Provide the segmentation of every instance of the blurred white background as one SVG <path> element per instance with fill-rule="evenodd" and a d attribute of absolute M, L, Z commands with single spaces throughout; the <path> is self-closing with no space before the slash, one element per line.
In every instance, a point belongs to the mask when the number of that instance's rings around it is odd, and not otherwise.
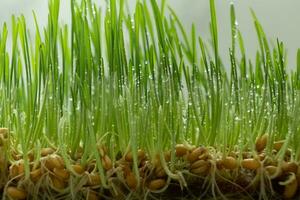
<path fill-rule="evenodd" d="M 248 57 L 253 58 L 258 47 L 256 35 L 250 11 L 250 7 L 255 11 L 257 16 L 262 24 L 267 35 L 275 44 L 277 38 L 284 42 L 288 50 L 288 66 L 292 69 L 295 65 L 297 47 L 300 47 L 300 0 L 243 0 L 241 1 L 234 1 L 239 27 L 243 34 Z M 209 8 L 209 0 L 167 0 L 168 4 L 175 9 L 188 30 L 194 22 L 199 34 L 206 39 L 209 39 L 209 30 L 208 26 L 210 17 Z M 0 0 L 0 19 L 1 27 L 4 22 L 10 23 L 12 14 L 17 15 L 24 14 L 28 23 L 29 28 L 34 28 L 32 13 L 32 9 L 37 13 L 39 24 L 44 25 L 47 23 L 47 12 L 48 0 Z M 232 1 L 224 0 L 216 0 L 217 13 L 219 30 L 220 48 L 221 54 L 228 64 L 228 50 L 230 46 L 230 25 L 229 8 Z M 62 22 L 68 22 L 70 14 L 69 4 L 70 0 L 61 0 L 61 11 L 60 16 Z M 134 4 L 135 0 L 129 0 L 130 4 Z M 99 2 L 106 2 L 103 0 L 96 0 Z"/>

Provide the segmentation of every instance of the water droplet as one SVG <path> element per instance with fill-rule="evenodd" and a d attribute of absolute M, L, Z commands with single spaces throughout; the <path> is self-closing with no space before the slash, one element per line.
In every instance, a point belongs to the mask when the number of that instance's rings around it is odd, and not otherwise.
<path fill-rule="evenodd" d="M 236 121 L 240 121 L 241 119 L 237 116 L 233 119 Z"/>

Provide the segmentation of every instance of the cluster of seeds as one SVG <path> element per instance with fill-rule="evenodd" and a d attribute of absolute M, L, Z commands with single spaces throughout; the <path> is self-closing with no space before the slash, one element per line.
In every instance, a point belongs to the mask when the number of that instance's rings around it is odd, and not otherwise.
<path fill-rule="evenodd" d="M 139 149 L 137 155 L 138 176 L 134 171 L 134 159 L 131 152 L 126 153 L 113 163 L 107 148 L 101 144 L 98 149 L 103 167 L 108 178 L 108 188 L 102 187 L 101 179 L 96 164 L 96 160 L 90 160 L 86 166 L 80 165 L 81 154 L 78 153 L 77 160 L 73 160 L 68 168 L 63 158 L 55 148 L 41 148 L 40 157 L 36 158 L 33 151 L 28 153 L 30 172 L 29 178 L 25 177 L 24 156 L 14 151 L 11 156 L 14 162 L 8 162 L 9 157 L 5 157 L 1 150 L 1 189 L 5 195 L 11 199 L 36 199 L 48 196 L 52 198 L 66 199 L 71 198 L 71 194 L 75 195 L 77 199 L 121 199 L 131 194 L 135 194 L 137 198 L 148 193 L 162 194 L 167 191 L 169 186 L 177 183 L 166 172 L 159 154 L 152 160 L 143 149 Z M 296 195 L 300 187 L 300 170 L 299 163 L 291 160 L 291 152 L 287 150 L 283 161 L 279 162 L 268 155 L 265 151 L 269 136 L 265 135 L 256 140 L 256 152 L 231 152 L 224 156 L 211 147 L 194 147 L 178 143 L 175 147 L 175 158 L 174 173 L 181 173 L 186 185 L 180 185 L 181 189 L 198 186 L 197 190 L 201 191 L 203 197 L 215 195 L 210 191 L 214 187 L 219 188 L 223 195 L 236 192 L 243 193 L 253 197 L 262 185 L 272 196 L 279 196 L 285 199 L 290 199 Z M 7 148 L 8 140 L 8 129 L 0 129 L 1 148 Z M 280 150 L 284 141 L 278 141 L 274 142 L 272 154 L 276 155 Z M 171 170 L 171 151 L 166 151 L 163 158 Z M 75 191 L 70 192 L 70 188 Z"/>
<path fill-rule="evenodd" d="M 30 176 L 28 180 L 26 180 L 24 168 L 24 160 L 22 159 L 17 160 L 9 166 L 8 180 L 9 178 L 8 184 L 5 190 L 6 194 L 13 199 L 23 199 L 36 196 L 35 198 L 42 196 L 41 192 L 47 191 L 56 195 L 67 194 L 69 193 L 68 186 L 72 183 L 83 188 L 82 193 L 89 199 L 98 199 L 95 190 L 100 187 L 100 178 L 99 174 L 95 172 L 95 168 L 93 168 L 93 162 L 88 166 L 83 166 L 79 164 L 79 162 L 74 161 L 68 170 L 62 157 L 52 148 L 43 148 L 41 151 L 41 156 L 38 162 L 31 160 L 30 163 Z M 110 169 L 111 167 L 111 161 L 110 163 Z M 32 187 L 34 183 L 34 187 Z"/>
<path fill-rule="evenodd" d="M 297 67 L 293 70 L 288 70 L 285 47 L 281 41 L 271 45 L 256 16 L 252 11 L 259 47 L 254 60 L 249 59 L 237 22 L 234 5 L 230 5 L 231 33 L 231 45 L 227 62 L 223 62 L 219 45 L 219 30 L 214 0 L 209 0 L 210 10 L 210 38 L 206 43 L 193 24 L 189 32 L 173 10 L 165 1 L 136 1 L 134 9 L 129 9 L 125 0 L 107 0 L 102 4 L 93 0 L 70 0 L 70 23 L 61 24 L 60 0 L 49 0 L 49 12 L 46 26 L 39 26 L 38 18 L 34 13 L 35 31 L 29 30 L 24 16 L 13 17 L 9 27 L 4 23 L 0 33 L 0 126 L 8 127 L 12 132 L 5 128 L 0 129 L 0 195 L 5 199 L 52 199 L 56 200 L 71 199 L 218 199 L 271 199 L 275 197 L 288 199 L 296 196 L 299 192 L 300 182 L 299 155 L 300 127 L 300 48 L 297 53 Z"/>

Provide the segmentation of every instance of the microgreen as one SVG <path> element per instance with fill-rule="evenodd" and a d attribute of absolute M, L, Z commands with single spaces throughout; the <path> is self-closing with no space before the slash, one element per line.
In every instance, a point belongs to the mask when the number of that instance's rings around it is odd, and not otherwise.
<path fill-rule="evenodd" d="M 214 0 L 210 0 L 210 27 L 212 44 L 208 45 L 197 33 L 193 24 L 189 34 L 172 8 L 167 9 L 165 0 L 159 6 L 155 0 L 138 2 L 133 12 L 125 10 L 126 1 L 109 0 L 106 9 L 100 8 L 90 0 L 70 1 L 71 9 L 71 24 L 62 25 L 59 20 L 60 0 L 49 0 L 48 24 L 44 27 L 39 26 L 39 19 L 34 12 L 35 28 L 35 36 L 28 30 L 24 16 L 12 17 L 11 31 L 4 23 L 0 37 L 0 99 L 1 105 L 0 125 L 10 129 L 10 145 L 5 151 L 24 155 L 25 178 L 29 180 L 31 167 L 28 154 L 32 151 L 38 156 L 43 147 L 52 147 L 64 158 L 67 169 L 76 174 L 71 164 L 79 164 L 85 166 L 94 160 L 103 188 L 117 187 L 111 180 L 104 161 L 108 155 L 114 164 L 118 163 L 120 155 L 132 154 L 132 171 L 135 177 L 139 177 L 141 172 L 138 150 L 144 149 L 152 163 L 160 163 L 168 176 L 168 184 L 172 179 L 179 182 L 182 187 L 187 187 L 183 169 L 177 169 L 176 144 L 183 144 L 191 151 L 196 147 L 205 146 L 222 153 L 222 158 L 234 151 L 241 155 L 245 151 L 257 156 L 255 151 L 256 139 L 268 133 L 269 138 L 266 153 L 279 162 L 283 161 L 287 150 L 291 151 L 291 160 L 299 162 L 299 123 L 297 119 L 299 112 L 300 49 L 297 54 L 297 67 L 290 73 L 286 68 L 286 51 L 283 43 L 278 40 L 275 46 L 270 45 L 261 25 L 253 11 L 254 27 L 257 33 L 259 48 L 254 61 L 248 59 L 242 34 L 237 25 L 237 18 L 233 4 L 230 6 L 231 28 L 231 46 L 228 52 L 230 63 L 230 68 L 223 65 L 219 52 L 219 34 L 216 10 Z M 273 142 L 284 139 L 284 145 L 276 156 L 272 155 Z M 7 35 L 12 34 L 12 52 L 7 52 Z M 165 151 L 170 151 L 170 161 L 165 158 Z M 78 153 L 82 153 L 80 160 L 73 161 Z M 108 148 L 106 153 L 99 151 L 104 146 Z M 138 187 L 143 184 L 139 178 L 137 182 Z M 9 155 L 10 162 L 15 163 L 14 159 Z"/>

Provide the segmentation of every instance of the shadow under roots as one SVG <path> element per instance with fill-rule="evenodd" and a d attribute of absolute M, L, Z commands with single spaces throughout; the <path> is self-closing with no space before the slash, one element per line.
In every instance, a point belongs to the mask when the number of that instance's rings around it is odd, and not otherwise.
<path fill-rule="evenodd" d="M 189 188 L 184 188 L 182 189 L 179 184 L 172 182 L 171 182 L 167 189 L 162 193 L 160 194 L 150 194 L 148 199 L 152 199 L 155 200 L 160 199 L 164 200 L 171 199 L 181 200 L 190 199 L 222 199 L 222 196 L 217 194 L 213 195 L 211 189 L 212 188 L 203 189 L 203 183 L 197 182 L 192 183 L 194 184 L 189 185 Z M 230 193 L 232 194 L 228 195 L 228 190 L 227 192 L 223 191 L 225 192 L 223 197 L 225 197 L 229 199 L 251 199 L 251 197 L 247 197 L 247 195 L 240 192 Z M 231 188 L 233 192 L 236 189 L 232 188 Z M 228 187 L 226 190 L 229 189 Z"/>
<path fill-rule="evenodd" d="M 218 183 L 218 186 L 215 185 L 214 192 L 212 192 L 212 185 L 205 187 L 203 182 L 195 181 L 191 184 L 189 184 L 188 188 L 181 188 L 177 182 L 171 182 L 166 190 L 162 193 L 157 194 L 157 193 L 149 193 L 146 199 L 153 200 L 167 200 L 171 199 L 178 200 L 216 200 L 220 199 L 235 200 L 256 200 L 261 199 L 259 189 L 250 191 L 246 191 L 237 186 L 230 184 L 226 181 Z M 276 194 L 272 195 L 271 191 L 266 191 L 267 198 L 271 200 L 279 200 L 284 199 L 280 195 Z M 292 199 L 296 200 L 300 199 L 299 197 Z"/>

